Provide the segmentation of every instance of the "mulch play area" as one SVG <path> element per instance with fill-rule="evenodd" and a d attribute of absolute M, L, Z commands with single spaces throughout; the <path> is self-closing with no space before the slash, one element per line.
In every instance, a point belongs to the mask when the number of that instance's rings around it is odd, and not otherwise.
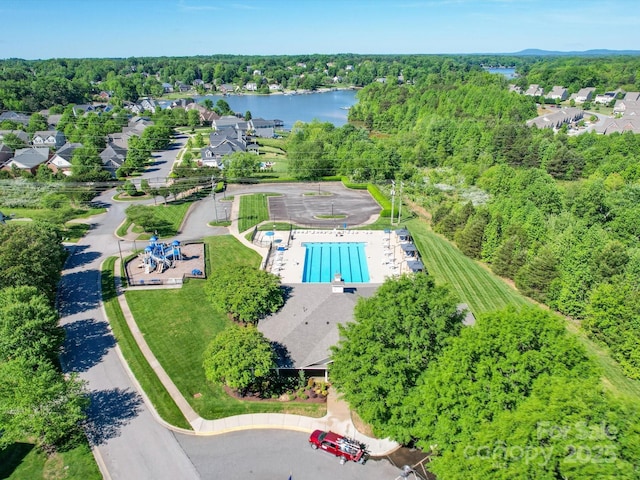
<path fill-rule="evenodd" d="M 204 243 L 179 244 L 179 255 L 164 256 L 154 255 L 150 251 L 142 252 L 126 264 L 126 270 L 130 286 L 154 286 L 159 285 L 170 286 L 181 285 L 184 277 L 197 278 L 205 278 L 205 250 Z"/>

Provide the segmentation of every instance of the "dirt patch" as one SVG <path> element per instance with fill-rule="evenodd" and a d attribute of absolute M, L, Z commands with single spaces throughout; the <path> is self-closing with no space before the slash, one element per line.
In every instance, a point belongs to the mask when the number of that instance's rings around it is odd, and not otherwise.
<path fill-rule="evenodd" d="M 429 461 L 429 454 L 415 448 L 401 447 L 389 455 L 382 457 L 372 457 L 373 460 L 385 458 L 400 470 L 406 465 L 412 468 L 418 477 L 424 480 L 436 480 L 436 476 L 427 470 L 427 468 Z M 412 479 L 412 474 L 407 478 Z"/>
<path fill-rule="evenodd" d="M 361 433 L 366 436 L 375 438 L 376 437 L 371 426 L 362 420 L 359 416 L 354 410 L 350 410 L 351 419 L 357 431 Z"/>

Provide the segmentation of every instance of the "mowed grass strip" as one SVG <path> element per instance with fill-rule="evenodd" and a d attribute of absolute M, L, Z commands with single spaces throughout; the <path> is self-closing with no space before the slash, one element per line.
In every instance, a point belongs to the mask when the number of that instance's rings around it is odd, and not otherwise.
<path fill-rule="evenodd" d="M 528 300 L 481 266 L 458 251 L 451 243 L 434 233 L 422 219 L 414 219 L 407 222 L 406 226 L 410 231 L 416 245 L 420 251 L 422 260 L 429 273 L 439 282 L 450 285 L 460 298 L 462 302 L 467 303 L 474 314 L 480 314 L 488 311 L 497 310 L 509 305 L 519 305 L 528 303 Z"/>
<path fill-rule="evenodd" d="M 288 402 L 255 402 L 243 401 L 229 396 L 221 386 L 212 384 L 206 380 L 202 364 L 204 350 L 215 335 L 230 326 L 231 322 L 225 313 L 216 310 L 206 298 L 204 280 L 190 280 L 180 289 L 163 290 L 127 291 L 126 298 L 139 327 L 154 354 L 187 400 L 198 414 L 207 419 L 216 419 L 238 414 L 275 412 L 301 414 L 319 417 L 325 414 L 325 405 Z M 214 276 L 217 270 L 229 268 L 233 265 L 249 265 L 258 268 L 261 258 L 257 253 L 245 247 L 231 235 L 207 238 L 208 270 Z"/>
<path fill-rule="evenodd" d="M 269 220 L 268 205 L 267 201 L 268 194 L 253 194 L 251 195 L 244 195 L 240 197 L 238 225 L 239 231 L 243 232 L 264 221 Z"/>
<path fill-rule="evenodd" d="M 141 352 L 129 329 L 121 309 L 116 294 L 113 273 L 116 257 L 111 257 L 104 262 L 101 275 L 103 304 L 113 332 L 124 357 L 132 371 L 158 413 L 166 422 L 179 428 L 191 429 L 191 427 Z"/>

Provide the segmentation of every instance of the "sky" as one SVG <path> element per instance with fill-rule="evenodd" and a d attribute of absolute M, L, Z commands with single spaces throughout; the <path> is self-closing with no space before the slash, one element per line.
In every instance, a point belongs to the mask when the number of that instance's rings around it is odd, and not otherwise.
<path fill-rule="evenodd" d="M 287 0 L 0 0 L 0 58 L 46 59 L 57 58 L 214 55 L 219 54 L 254 55 L 289 55 L 323 53 L 396 54 L 512 53 L 531 48 L 559 51 L 580 51 L 592 49 L 640 50 L 640 11 L 637 0 Z"/>

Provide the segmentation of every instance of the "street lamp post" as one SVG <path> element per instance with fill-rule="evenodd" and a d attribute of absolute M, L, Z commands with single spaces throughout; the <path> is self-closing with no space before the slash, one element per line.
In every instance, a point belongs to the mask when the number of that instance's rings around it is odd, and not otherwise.
<path fill-rule="evenodd" d="M 225 221 L 228 222 L 227 208 L 225 207 L 224 206 L 225 217 Z"/>
<path fill-rule="evenodd" d="M 215 191 L 213 194 L 213 203 L 215 215 L 215 219 L 217 225 L 218 222 L 217 209 L 216 198 Z"/>

